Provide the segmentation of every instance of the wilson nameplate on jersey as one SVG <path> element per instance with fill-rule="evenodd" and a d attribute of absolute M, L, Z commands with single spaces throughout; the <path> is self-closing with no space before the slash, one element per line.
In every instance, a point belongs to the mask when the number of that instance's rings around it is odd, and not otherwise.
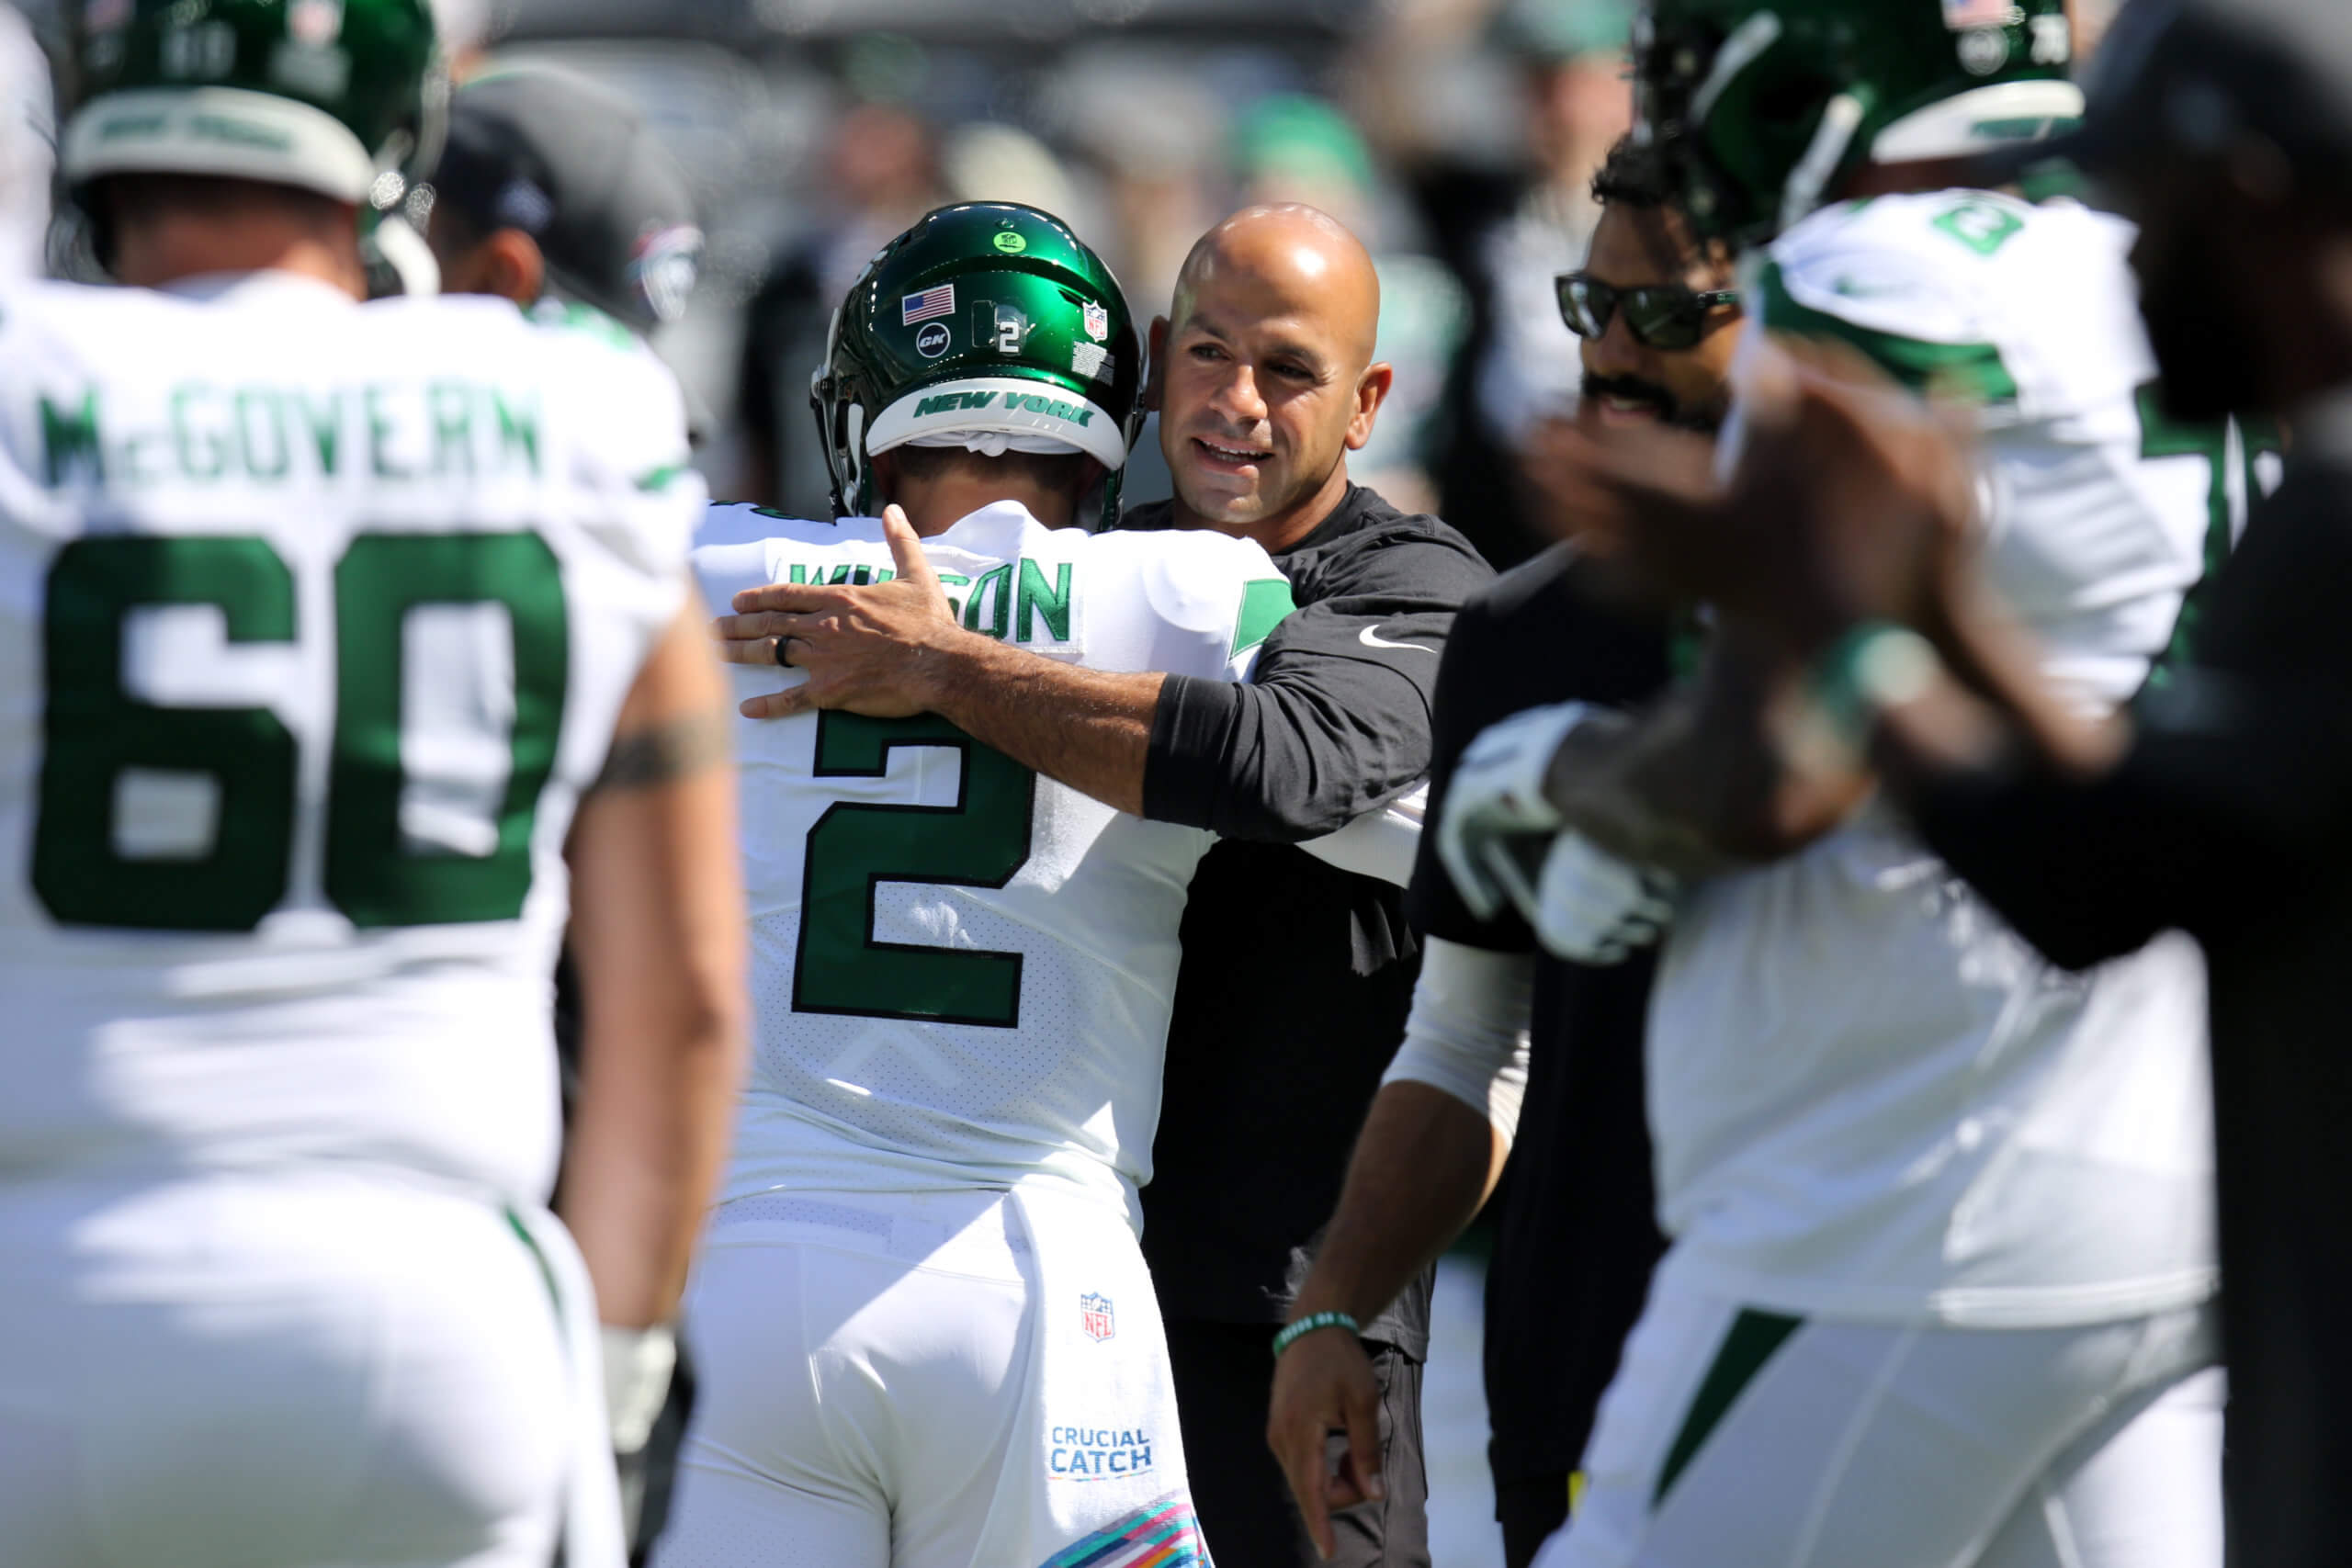
<path fill-rule="evenodd" d="M 937 571 L 951 613 L 967 628 L 1044 656 L 1075 661 L 1083 655 L 1080 563 L 1044 561 L 1025 555 L 970 572 Z M 896 573 L 892 566 L 840 560 L 837 554 L 831 559 L 777 561 L 775 581 L 781 583 L 865 586 L 891 581 Z"/>

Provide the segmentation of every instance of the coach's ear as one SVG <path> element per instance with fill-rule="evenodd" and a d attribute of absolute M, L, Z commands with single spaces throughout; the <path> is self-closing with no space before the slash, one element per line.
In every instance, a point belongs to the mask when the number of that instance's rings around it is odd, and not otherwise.
<path fill-rule="evenodd" d="M 1152 321 L 1148 333 L 1148 355 L 1142 392 L 1142 407 L 1147 413 L 1159 413 L 1161 409 L 1165 368 L 1164 356 L 1170 322 L 1167 316 L 1159 316 Z"/>

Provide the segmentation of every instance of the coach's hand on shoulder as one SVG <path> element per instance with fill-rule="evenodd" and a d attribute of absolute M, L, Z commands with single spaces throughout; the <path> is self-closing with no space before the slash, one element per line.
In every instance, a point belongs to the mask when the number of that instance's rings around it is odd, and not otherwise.
<path fill-rule="evenodd" d="M 897 574 L 890 581 L 861 586 L 781 583 L 741 592 L 733 598 L 734 614 L 716 618 L 712 629 L 725 661 L 741 665 L 784 665 L 808 671 L 808 680 L 787 689 L 742 701 L 738 711 L 751 718 L 782 718 L 818 709 L 843 709 L 876 717 L 903 717 L 936 707 L 934 685 L 956 644 L 980 637 L 961 627 L 909 521 L 898 506 L 890 505 L 882 516 Z"/>
<path fill-rule="evenodd" d="M 1277 1360 L 1266 1438 L 1287 1478 L 1309 1536 L 1321 1557 L 1328 1561 L 1336 1550 L 1330 1512 L 1385 1497 L 1378 1422 L 1379 1392 L 1369 1358 L 1356 1334 L 1334 1326 L 1304 1334 L 1283 1350 Z M 1346 1446 L 1334 1466 L 1328 1439 L 1332 1432 L 1345 1433 Z"/>

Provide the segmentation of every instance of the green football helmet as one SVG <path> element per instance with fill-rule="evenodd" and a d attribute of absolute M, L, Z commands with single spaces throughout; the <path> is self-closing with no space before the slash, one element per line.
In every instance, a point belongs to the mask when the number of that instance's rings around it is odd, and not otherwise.
<path fill-rule="evenodd" d="M 2068 78 L 2073 49 L 2064 0 L 1650 0 L 1634 24 L 1636 134 L 1671 149 L 1682 172 L 1685 205 L 1696 228 L 1741 246 L 1758 244 L 1804 218 L 1861 165 L 1956 158 L 2038 139 L 2081 118 L 2084 96 Z"/>
<path fill-rule="evenodd" d="M 811 379 L 811 401 L 828 463 L 836 516 L 876 512 L 872 456 L 921 437 L 956 434 L 1048 439 L 1097 458 L 1107 471 L 1102 525 L 1116 522 L 1120 473 L 1141 423 L 1142 350 L 1119 284 L 1108 266 L 1059 220 L 1039 209 L 1013 203 L 973 202 L 935 209 L 884 247 L 866 266 L 832 318 L 825 359 Z"/>
<path fill-rule="evenodd" d="M 381 211 L 394 207 L 437 156 L 448 88 L 426 0 L 83 0 L 75 24 L 74 49 L 80 103 L 64 128 L 59 156 L 64 178 L 76 190 L 108 174 L 167 173 L 232 176 L 300 187 Z"/>

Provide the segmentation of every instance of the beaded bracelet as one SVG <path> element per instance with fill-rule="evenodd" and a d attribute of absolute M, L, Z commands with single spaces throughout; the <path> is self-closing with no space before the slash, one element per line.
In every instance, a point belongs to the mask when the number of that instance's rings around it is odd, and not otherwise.
<path fill-rule="evenodd" d="M 1274 1357 L 1278 1358 L 1295 1341 L 1306 1335 L 1327 1327 L 1343 1327 L 1352 1334 L 1360 1332 L 1360 1326 L 1356 1319 L 1347 1313 L 1337 1311 L 1322 1311 L 1310 1314 L 1282 1328 L 1273 1337 L 1272 1350 Z"/>

